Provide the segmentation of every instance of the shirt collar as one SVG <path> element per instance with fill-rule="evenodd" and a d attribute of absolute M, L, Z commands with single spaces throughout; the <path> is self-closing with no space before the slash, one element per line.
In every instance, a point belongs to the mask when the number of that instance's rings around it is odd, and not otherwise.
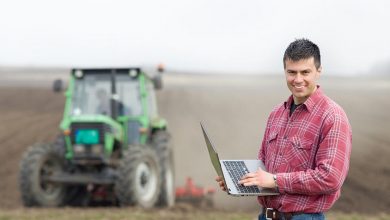
<path fill-rule="evenodd" d="M 323 93 L 320 87 L 320 85 L 317 85 L 317 88 L 315 92 L 309 96 L 309 98 L 301 105 L 305 106 L 308 111 L 311 112 L 315 105 L 320 100 L 323 95 Z M 290 109 L 293 101 L 293 96 L 291 95 L 288 99 L 288 100 L 284 102 L 284 105 L 285 109 Z"/>

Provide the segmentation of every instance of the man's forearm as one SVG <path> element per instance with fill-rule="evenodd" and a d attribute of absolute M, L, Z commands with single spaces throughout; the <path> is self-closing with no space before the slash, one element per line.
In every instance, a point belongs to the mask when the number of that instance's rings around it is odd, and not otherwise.
<path fill-rule="evenodd" d="M 332 172 L 327 171 L 321 168 L 318 168 L 314 170 L 311 170 L 288 173 L 280 173 L 276 174 L 277 184 L 280 193 L 299 194 L 313 195 L 328 194 L 333 193 L 341 188 L 342 184 L 345 179 L 345 175 L 338 171 L 332 170 Z"/>

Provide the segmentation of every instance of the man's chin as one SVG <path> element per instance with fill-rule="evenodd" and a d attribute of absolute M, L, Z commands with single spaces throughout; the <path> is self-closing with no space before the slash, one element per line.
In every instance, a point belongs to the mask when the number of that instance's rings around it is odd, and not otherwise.
<path fill-rule="evenodd" d="M 294 92 L 293 95 L 294 96 L 297 98 L 301 98 L 305 97 L 305 93 L 303 92 Z"/>

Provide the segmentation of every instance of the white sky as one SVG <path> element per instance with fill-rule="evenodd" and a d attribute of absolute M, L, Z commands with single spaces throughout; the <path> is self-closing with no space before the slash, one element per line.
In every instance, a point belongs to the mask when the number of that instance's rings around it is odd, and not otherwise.
<path fill-rule="evenodd" d="M 281 72 L 283 68 L 281 60 L 285 49 L 295 38 L 306 37 L 319 45 L 321 50 L 324 72 L 352 75 L 367 72 L 386 66 L 390 66 L 390 1 L 382 0 L 361 1 L 357 0 L 308 0 L 288 1 L 274 0 L 270 1 L 254 0 L 140 0 L 125 1 L 113 0 L 109 1 L 63 0 L 2 0 L 0 6 L 0 66 L 30 65 L 37 66 L 121 66 L 164 63 L 167 68 L 194 71 L 265 72 Z"/>

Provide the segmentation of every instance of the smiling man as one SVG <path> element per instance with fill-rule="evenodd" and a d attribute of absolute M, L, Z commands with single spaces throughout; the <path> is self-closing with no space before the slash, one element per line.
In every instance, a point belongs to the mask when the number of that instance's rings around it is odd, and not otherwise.
<path fill-rule="evenodd" d="M 248 186 L 256 185 L 260 187 L 275 188 L 281 193 L 277 196 L 270 196 L 258 197 L 258 201 L 263 207 L 263 213 L 259 215 L 259 219 L 325 219 L 324 212 L 330 209 L 340 195 L 341 187 L 347 175 L 349 165 L 352 141 L 352 131 L 346 115 L 341 107 L 324 94 L 317 82 L 322 72 L 320 51 L 317 45 L 306 39 L 298 39 L 291 43 L 286 50 L 283 59 L 285 74 L 287 85 L 292 94 L 287 100 L 274 108 L 269 117 L 258 158 L 263 161 L 268 172 L 260 169 L 256 172 L 243 176 L 239 183 Z M 226 190 L 222 178 L 216 177 L 222 189 Z"/>

